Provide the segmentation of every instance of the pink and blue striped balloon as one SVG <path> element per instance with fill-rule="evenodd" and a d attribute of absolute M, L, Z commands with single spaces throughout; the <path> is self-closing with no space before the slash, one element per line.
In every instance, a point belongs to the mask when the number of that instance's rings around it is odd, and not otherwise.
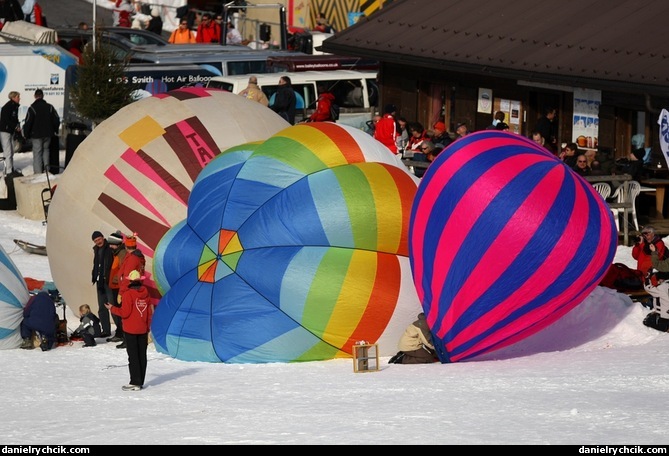
<path fill-rule="evenodd" d="M 428 169 L 418 189 L 412 208 L 409 230 L 411 267 L 415 285 L 433 335 L 439 358 L 443 363 L 467 360 L 517 342 L 551 324 L 583 301 L 602 279 L 614 257 L 617 245 L 617 233 L 612 215 L 606 203 L 592 186 L 544 148 L 522 136 L 506 132 L 487 130 L 474 133 L 458 140 L 441 153 Z"/>

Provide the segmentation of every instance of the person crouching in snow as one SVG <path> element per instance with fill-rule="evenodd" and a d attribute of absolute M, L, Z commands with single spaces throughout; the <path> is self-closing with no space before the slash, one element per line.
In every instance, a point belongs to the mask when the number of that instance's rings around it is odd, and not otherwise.
<path fill-rule="evenodd" d="M 30 298 L 23 310 L 23 320 L 20 325 L 20 331 L 23 342 L 20 348 L 25 349 L 34 349 L 32 337 L 34 332 L 38 332 L 41 340 L 40 348 L 44 351 L 51 349 L 56 344 L 56 323 L 58 320 L 55 309 L 54 302 L 47 291 L 41 291 Z"/>
<path fill-rule="evenodd" d="M 84 304 L 79 307 L 80 319 L 80 324 L 73 334 L 74 337 L 81 337 L 84 341 L 83 347 L 90 347 L 98 345 L 95 340 L 96 337 L 101 337 L 102 332 L 101 329 L 100 320 L 96 315 L 92 313 L 90 306 L 88 304 Z"/>
<path fill-rule="evenodd" d="M 417 320 L 407 327 L 398 344 L 399 352 L 389 360 L 389 363 L 404 364 L 411 364 L 432 363 L 436 361 L 436 354 L 432 340 L 432 336 L 429 328 L 424 313 L 420 313 Z"/>

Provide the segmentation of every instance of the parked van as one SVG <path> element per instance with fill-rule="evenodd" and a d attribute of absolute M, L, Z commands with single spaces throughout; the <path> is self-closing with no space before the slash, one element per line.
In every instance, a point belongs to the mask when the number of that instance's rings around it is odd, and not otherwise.
<path fill-rule="evenodd" d="M 296 123 L 303 121 L 315 111 L 318 95 L 317 87 L 321 83 L 325 83 L 327 88 L 335 97 L 335 101 L 340 107 L 340 117 L 338 122 L 361 129 L 365 129 L 366 123 L 377 109 L 379 89 L 376 81 L 377 71 L 332 70 L 330 71 L 311 71 L 257 74 L 258 84 L 270 101 L 270 107 L 273 102 L 274 96 L 278 88 L 278 82 L 281 76 L 289 76 L 297 98 Z M 236 93 L 242 91 L 248 84 L 249 75 L 223 76 L 212 77 L 209 81 L 207 87 L 216 88 Z"/>

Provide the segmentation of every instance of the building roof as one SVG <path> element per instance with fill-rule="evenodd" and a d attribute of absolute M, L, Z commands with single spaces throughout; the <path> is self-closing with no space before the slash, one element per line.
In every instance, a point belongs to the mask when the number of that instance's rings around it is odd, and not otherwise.
<path fill-rule="evenodd" d="M 495 0 L 395 0 L 377 12 L 324 41 L 321 49 L 331 53 L 373 58 L 383 62 L 548 83 L 669 96 L 669 46 L 665 38 L 666 22 L 669 15 L 669 0 L 518 0 L 507 2 Z"/>

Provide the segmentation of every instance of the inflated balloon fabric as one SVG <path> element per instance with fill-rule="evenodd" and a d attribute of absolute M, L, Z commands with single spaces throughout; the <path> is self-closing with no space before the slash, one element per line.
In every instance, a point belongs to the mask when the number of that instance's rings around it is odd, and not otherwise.
<path fill-rule="evenodd" d="M 456 362 L 512 344 L 546 327 L 583 301 L 602 278 L 613 259 L 617 245 L 617 233 L 609 207 L 590 184 L 542 147 L 519 135 L 488 130 L 471 134 L 458 140 L 441 153 L 427 171 L 419 187 L 412 209 L 410 229 L 410 256 L 414 280 L 441 362 Z"/>
<path fill-rule="evenodd" d="M 23 309 L 29 298 L 29 295 L 26 284 L 23 278 L 15 265 L 4 249 L 0 245 L 0 349 L 8 349 L 17 348 L 21 345 L 20 325 L 23 319 Z"/>
<path fill-rule="evenodd" d="M 398 339 L 420 309 L 408 262 L 408 228 L 410 212 L 418 181 L 394 155 L 363 131 L 331 123 L 310 123 L 287 128 L 267 140 L 230 148 L 205 167 L 192 188 L 186 221 L 172 228 L 161 240 L 155 254 L 154 275 L 164 294 L 153 317 L 152 332 L 157 349 L 179 359 L 216 362 L 242 363 L 309 361 L 351 356 L 353 344 L 360 341 L 380 343 L 388 354 L 395 352 Z"/>
<path fill-rule="evenodd" d="M 66 302 L 77 315 L 80 303 L 97 303 L 96 289 L 91 283 L 90 273 L 93 263 L 91 233 L 99 230 L 106 236 L 118 229 L 127 234 L 137 233 L 138 247 L 146 258 L 147 279 L 145 283 L 156 303 L 160 295 L 151 276 L 154 248 L 169 228 L 185 219 L 190 191 L 195 180 L 205 165 L 227 148 L 248 142 L 262 140 L 290 125 L 279 116 L 262 105 L 235 94 L 218 90 L 192 87 L 181 89 L 139 100 L 125 107 L 98 125 L 78 147 L 62 175 L 56 181 L 57 187 L 50 205 L 46 241 L 53 280 Z"/>

